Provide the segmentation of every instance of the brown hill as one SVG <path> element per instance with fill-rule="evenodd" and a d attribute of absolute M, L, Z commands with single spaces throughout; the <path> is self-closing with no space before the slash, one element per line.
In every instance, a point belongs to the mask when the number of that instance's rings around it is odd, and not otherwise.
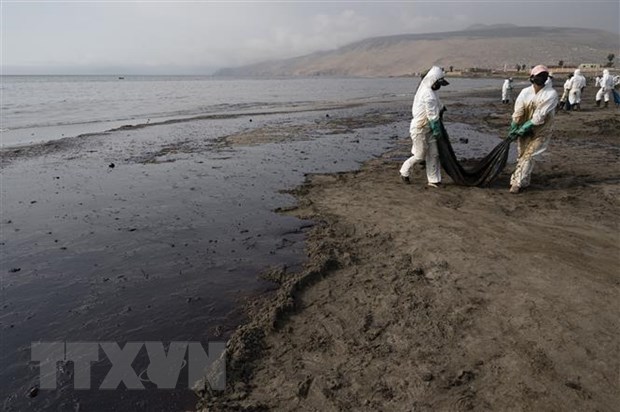
<path fill-rule="evenodd" d="M 434 64 L 447 68 L 452 66 L 456 69 L 468 69 L 473 68 L 494 69 L 513 68 L 517 64 L 533 65 L 540 63 L 556 66 L 561 59 L 567 65 L 577 65 L 583 63 L 605 64 L 610 53 L 620 56 L 620 40 L 617 34 L 594 29 L 566 28 L 522 27 L 510 25 L 482 26 L 477 25 L 463 31 L 423 34 L 407 34 L 372 38 L 353 43 L 331 51 L 324 51 L 289 59 L 265 62 L 246 66 L 219 70 L 215 75 L 226 76 L 358 76 L 365 77 L 404 76 L 423 71 Z"/>

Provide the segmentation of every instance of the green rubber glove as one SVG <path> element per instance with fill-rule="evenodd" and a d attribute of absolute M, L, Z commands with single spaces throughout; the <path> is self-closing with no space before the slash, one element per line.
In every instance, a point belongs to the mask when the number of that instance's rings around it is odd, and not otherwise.
<path fill-rule="evenodd" d="M 519 124 L 513 121 L 512 121 L 510 126 L 509 133 L 507 134 L 511 135 L 515 133 L 516 133 L 519 128 Z"/>
<path fill-rule="evenodd" d="M 534 125 L 531 120 L 528 120 L 522 125 L 520 127 L 516 132 L 517 135 L 522 137 L 531 134 Z"/>
<path fill-rule="evenodd" d="M 429 121 L 429 125 L 433 135 L 436 136 L 441 136 L 442 133 L 441 128 L 441 124 L 440 120 Z"/>

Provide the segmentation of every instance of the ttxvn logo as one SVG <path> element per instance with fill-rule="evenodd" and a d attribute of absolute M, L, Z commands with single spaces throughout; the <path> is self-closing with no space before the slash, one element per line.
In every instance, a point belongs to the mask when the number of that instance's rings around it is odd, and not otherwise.
<path fill-rule="evenodd" d="M 212 390 L 224 390 L 226 377 L 225 342 L 209 342 L 207 352 L 200 342 L 170 342 L 166 351 L 163 342 L 127 342 L 122 348 L 115 342 L 32 342 L 31 347 L 31 360 L 40 364 L 40 389 L 57 389 L 57 368 L 59 362 L 72 362 L 74 370 L 74 389 L 91 389 L 91 363 L 101 361 L 100 349 L 112 365 L 98 389 L 116 389 L 122 383 L 129 389 L 145 389 L 141 379 L 132 367 L 132 363 L 140 351 L 144 347 L 148 356 L 149 362 L 146 372 L 149 381 L 153 383 L 160 389 L 175 389 L 182 369 L 187 365 L 188 381 L 189 385 L 205 378 Z"/>

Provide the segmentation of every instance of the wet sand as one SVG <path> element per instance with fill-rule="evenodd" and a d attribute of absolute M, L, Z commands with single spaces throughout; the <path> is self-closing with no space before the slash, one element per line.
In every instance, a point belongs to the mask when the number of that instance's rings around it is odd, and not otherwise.
<path fill-rule="evenodd" d="M 508 194 L 511 163 L 490 189 L 457 187 L 444 175 L 445 189 L 426 189 L 424 171 L 416 169 L 410 186 L 401 184 L 397 171 L 411 148 L 406 129 L 400 130 L 397 147 L 353 172 L 308 175 L 305 183 L 293 191 L 299 204 L 285 214 L 317 222 L 307 236 L 307 262 L 302 272 L 291 274 L 276 268 L 267 277 L 280 284 L 276 298 L 256 301 L 249 309 L 249 321 L 237 330 L 229 342 L 227 392 L 212 394 L 200 387 L 203 410 L 301 410 L 412 411 L 475 410 L 543 410 L 614 411 L 620 403 L 619 387 L 620 297 L 619 261 L 620 125 L 617 108 L 595 109 L 592 90 L 586 89 L 582 111 L 556 114 L 554 140 L 534 171 L 531 187 L 519 195 Z M 469 124 L 478 131 L 502 136 L 510 123 L 511 107 L 500 104 L 498 93 L 479 92 L 461 96 L 441 96 L 448 106 L 445 121 Z M 460 137 L 447 124 L 452 138 Z M 409 103 L 401 109 L 408 115 Z"/>

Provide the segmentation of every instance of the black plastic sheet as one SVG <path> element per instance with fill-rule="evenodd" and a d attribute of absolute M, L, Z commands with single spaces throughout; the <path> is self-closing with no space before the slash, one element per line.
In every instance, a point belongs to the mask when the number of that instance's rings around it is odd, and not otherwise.
<path fill-rule="evenodd" d="M 442 122 L 441 121 L 442 136 L 437 139 L 438 152 L 441 165 L 445 171 L 457 185 L 487 187 L 495 180 L 505 167 L 508 157 L 510 145 L 513 139 L 505 139 L 500 143 L 486 156 L 471 168 L 466 169 L 462 167 L 457 158 L 450 142 L 448 134 Z"/>

